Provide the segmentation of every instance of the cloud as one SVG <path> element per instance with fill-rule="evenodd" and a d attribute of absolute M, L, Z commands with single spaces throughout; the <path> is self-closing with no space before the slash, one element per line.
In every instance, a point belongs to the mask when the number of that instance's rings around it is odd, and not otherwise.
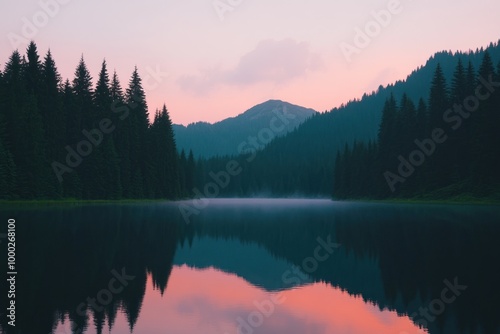
<path fill-rule="evenodd" d="M 183 76 L 178 79 L 178 84 L 185 90 L 200 94 L 206 93 L 219 85 L 227 85 L 248 86 L 263 83 L 269 83 L 277 85 L 284 85 L 293 80 L 305 76 L 309 72 L 319 71 L 324 66 L 321 57 L 317 54 L 310 51 L 309 43 L 303 42 L 298 42 L 291 39 L 281 40 L 282 41 L 270 40 L 265 40 L 260 42 L 255 49 L 241 57 L 238 64 L 233 68 L 228 70 L 220 69 L 214 69 L 201 71 L 198 75 L 189 75 Z"/>

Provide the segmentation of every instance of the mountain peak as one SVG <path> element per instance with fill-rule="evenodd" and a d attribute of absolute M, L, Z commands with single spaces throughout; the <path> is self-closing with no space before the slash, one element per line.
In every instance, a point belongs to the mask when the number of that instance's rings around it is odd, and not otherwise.
<path fill-rule="evenodd" d="M 174 130 L 178 149 L 188 151 L 192 149 L 196 156 L 211 157 L 217 155 L 235 155 L 239 153 L 238 151 L 240 144 L 245 142 L 249 136 L 258 136 L 259 132 L 263 129 L 269 128 L 272 121 L 277 115 L 293 115 L 293 117 L 287 117 L 288 121 L 279 133 L 274 133 L 274 137 L 279 137 L 295 129 L 307 119 L 317 112 L 314 110 L 291 104 L 287 102 L 279 100 L 268 100 L 249 109 L 235 117 L 225 119 L 214 124 L 204 123 L 194 123 L 186 127 L 179 125 L 174 125 Z M 262 147 L 266 145 L 267 143 L 262 143 Z"/>
<path fill-rule="evenodd" d="M 279 100 L 268 100 L 249 109 L 242 114 L 236 117 L 244 116 L 251 119 L 255 119 L 263 117 L 268 117 L 274 113 L 290 113 L 300 117 L 309 117 L 316 113 L 315 110 L 302 107 L 283 101 Z"/>

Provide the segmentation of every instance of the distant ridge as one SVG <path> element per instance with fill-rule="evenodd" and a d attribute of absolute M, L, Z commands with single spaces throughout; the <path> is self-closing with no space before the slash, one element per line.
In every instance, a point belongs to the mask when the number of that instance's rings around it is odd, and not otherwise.
<path fill-rule="evenodd" d="M 179 125 L 173 125 L 178 151 L 184 149 L 187 153 L 192 149 L 195 156 L 207 158 L 215 156 L 234 155 L 238 154 L 238 146 L 243 142 L 247 140 L 249 136 L 257 136 L 262 129 L 269 128 L 271 120 L 279 114 L 283 115 L 284 111 L 287 115 L 294 115 L 287 118 L 288 121 L 283 131 L 274 131 L 275 137 L 282 136 L 296 128 L 307 119 L 316 113 L 315 110 L 306 108 L 288 103 L 280 100 L 270 100 L 253 107 L 235 117 L 229 118 L 213 124 L 202 122 L 192 123 L 187 126 Z"/>

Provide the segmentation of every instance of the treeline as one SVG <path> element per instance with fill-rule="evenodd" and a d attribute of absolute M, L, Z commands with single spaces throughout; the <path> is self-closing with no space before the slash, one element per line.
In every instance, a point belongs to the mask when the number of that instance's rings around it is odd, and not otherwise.
<path fill-rule="evenodd" d="M 145 94 L 137 68 L 133 72 L 127 88 L 123 91 L 115 71 L 111 78 L 104 60 L 94 90 L 91 76 L 82 57 L 76 69 L 74 80 L 63 82 L 50 50 L 41 61 L 35 43 L 31 42 L 24 57 L 17 51 L 13 52 L 0 75 L 0 199 L 110 199 L 177 198 L 187 194 L 187 180 L 192 179 L 194 171 L 190 169 L 191 176 L 186 175 L 185 169 L 189 162 L 177 153 L 171 121 L 166 107 L 155 111 L 154 122 L 150 123 Z"/>
<path fill-rule="evenodd" d="M 436 67 L 430 89 L 428 102 L 421 99 L 416 104 L 405 93 L 399 102 L 392 95 L 386 100 L 379 129 L 377 141 L 367 143 L 357 142 L 352 145 L 346 145 L 342 152 L 337 153 L 334 175 L 334 198 L 378 198 L 432 196 L 446 198 L 454 196 L 467 195 L 483 197 L 498 196 L 500 188 L 500 132 L 498 128 L 500 121 L 500 64 L 495 68 L 489 53 L 485 50 L 483 60 L 477 72 L 471 62 L 464 64 L 459 57 L 450 85 L 448 85 L 440 65 Z"/>
<path fill-rule="evenodd" d="M 241 173 L 233 177 L 228 185 L 220 188 L 219 196 L 239 197 L 270 196 L 325 197 L 331 195 L 333 180 L 333 173 L 335 154 L 337 150 L 343 148 L 344 143 L 351 142 L 356 138 L 368 141 L 375 135 L 373 123 L 379 123 L 380 117 L 377 113 L 360 113 L 352 108 L 347 108 L 340 111 L 335 110 L 331 112 L 320 114 L 314 114 L 295 130 L 283 136 L 276 136 L 271 142 L 267 144 L 259 140 L 253 141 L 250 137 L 243 142 L 235 143 L 235 147 L 241 146 L 246 154 L 235 156 L 220 156 L 207 159 L 199 159 L 196 174 L 196 187 L 203 192 L 204 187 L 214 180 L 209 173 L 217 173 L 225 170 L 228 161 L 235 160 L 241 168 Z M 258 137 L 258 130 L 252 137 Z"/>

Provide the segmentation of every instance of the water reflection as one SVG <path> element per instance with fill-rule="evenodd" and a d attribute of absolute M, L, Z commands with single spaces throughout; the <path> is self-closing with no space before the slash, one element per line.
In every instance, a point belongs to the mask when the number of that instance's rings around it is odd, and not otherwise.
<path fill-rule="evenodd" d="M 496 241 L 500 214 L 498 208 L 455 206 L 392 206 L 380 204 L 334 203 L 327 201 L 254 201 L 215 200 L 186 226 L 174 204 L 91 206 L 61 209 L 13 210 L 2 212 L 18 221 L 17 242 L 18 281 L 16 329 L 7 325 L 5 314 L 1 314 L 0 326 L 5 333 L 136 333 L 236 333 L 239 327 L 242 333 L 383 333 L 420 333 L 419 324 L 432 333 L 500 333 L 496 302 L 500 296 L 497 286 L 500 276 L 497 269 L 500 247 Z M 261 321 L 258 315 L 247 318 L 258 309 L 254 302 L 267 304 L 273 297 L 285 299 L 284 303 L 273 303 L 273 313 Z M 443 290 L 456 281 L 465 288 L 450 304 L 442 301 Z M 6 300 L 2 299 L 1 311 L 6 309 Z M 2 291 L 7 288 L 2 278 Z M 446 293 L 448 301 L 453 295 Z"/>
<path fill-rule="evenodd" d="M 374 305 L 365 303 L 361 297 L 354 297 L 324 283 L 314 283 L 294 289 L 277 292 L 268 292 L 250 284 L 240 277 L 211 268 L 207 269 L 196 269 L 185 266 L 174 266 L 167 291 L 163 297 L 152 288 L 152 281 L 148 280 L 146 293 L 141 310 L 141 315 L 134 327 L 134 333 L 168 333 L 213 334 L 260 333 L 264 334 L 285 333 L 297 334 L 310 333 L 357 333 L 361 334 L 382 333 L 423 333 L 407 317 L 399 316 L 393 311 L 381 311 Z M 129 332 L 124 317 L 119 315 L 112 332 L 121 333 Z M 70 333 L 69 324 L 58 324 L 57 332 Z M 94 329 L 87 333 L 96 333 Z"/>

